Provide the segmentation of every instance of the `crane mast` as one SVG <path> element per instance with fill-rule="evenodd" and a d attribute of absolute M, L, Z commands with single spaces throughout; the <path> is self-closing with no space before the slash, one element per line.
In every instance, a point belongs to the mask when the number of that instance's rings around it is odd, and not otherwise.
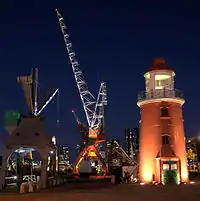
<path fill-rule="evenodd" d="M 95 97 L 92 95 L 88 88 L 87 84 L 84 79 L 83 73 L 82 72 L 79 68 L 79 64 L 76 58 L 76 56 L 72 49 L 72 43 L 70 43 L 69 39 L 69 35 L 67 32 L 67 28 L 64 22 L 64 20 L 63 18 L 57 9 L 56 10 L 56 11 L 59 22 L 64 39 L 65 44 L 68 52 L 70 63 L 71 63 L 74 75 L 77 85 L 79 91 L 83 106 L 86 116 L 89 127 L 91 126 L 92 119 L 93 117 L 93 113 L 96 103 Z"/>

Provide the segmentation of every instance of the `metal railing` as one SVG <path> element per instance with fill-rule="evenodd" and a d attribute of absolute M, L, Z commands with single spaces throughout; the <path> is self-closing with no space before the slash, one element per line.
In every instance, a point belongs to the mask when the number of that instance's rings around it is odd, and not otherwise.
<path fill-rule="evenodd" d="M 158 89 L 156 90 L 152 90 L 148 92 L 144 91 L 140 92 L 138 95 L 138 102 L 152 99 L 168 98 L 183 99 L 184 101 L 184 95 L 182 91 L 175 89 Z"/>

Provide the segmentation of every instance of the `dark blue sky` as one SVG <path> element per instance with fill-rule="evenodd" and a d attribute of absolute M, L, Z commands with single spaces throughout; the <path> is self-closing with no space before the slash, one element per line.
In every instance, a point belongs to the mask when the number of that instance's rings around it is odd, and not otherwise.
<path fill-rule="evenodd" d="M 76 85 L 63 40 L 54 9 L 59 8 L 63 15 L 69 31 L 73 45 L 88 85 L 93 94 L 97 95 L 99 84 L 101 80 L 107 81 L 108 93 L 108 105 L 106 109 L 106 138 L 116 137 L 122 140 L 124 136 L 124 127 L 135 127 L 139 120 L 139 109 L 136 104 L 138 91 L 144 90 L 144 80 L 143 75 L 151 64 L 153 57 L 164 57 L 168 59 L 168 63 L 176 72 L 175 82 L 177 88 L 184 91 L 186 99 L 184 107 L 185 132 L 187 136 L 192 136 L 200 132 L 200 109 L 199 105 L 200 99 L 199 87 L 200 63 L 200 8 L 197 1 L 137 1 L 71 1 L 64 0 L 48 1 L 38 1 L 10 0 L 1 2 L 0 23 L 1 27 L 0 36 L 0 88 L 1 92 L 0 103 L 0 113 L 2 117 L 5 111 L 11 109 L 23 111 L 27 110 L 22 89 L 15 79 L 19 75 L 27 75 L 32 67 L 38 67 L 40 71 L 39 78 L 41 83 L 47 90 L 56 87 L 60 87 L 60 129 L 58 134 L 56 130 L 56 124 L 57 112 L 55 103 L 48 106 L 43 114 L 47 120 L 48 128 L 51 134 L 55 134 L 60 142 L 68 144 L 74 153 L 75 145 L 80 141 L 80 135 L 71 111 L 73 107 L 81 119 L 86 120 Z M 7 134 L 2 133 L 1 138 L 2 144 Z M 1 121 L 3 133 L 3 117 Z"/>

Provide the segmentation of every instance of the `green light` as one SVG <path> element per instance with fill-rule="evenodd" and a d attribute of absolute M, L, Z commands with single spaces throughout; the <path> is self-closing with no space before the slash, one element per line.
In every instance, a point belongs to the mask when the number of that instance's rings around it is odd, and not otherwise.
<path fill-rule="evenodd" d="M 5 118 L 8 119 L 17 119 L 17 120 L 21 119 L 21 117 L 20 113 L 16 112 L 11 112 L 13 113 L 7 112 Z"/>
<path fill-rule="evenodd" d="M 6 119 L 9 119 L 10 118 L 10 114 L 8 113 L 6 113 Z"/>
<path fill-rule="evenodd" d="M 16 119 L 20 119 L 20 114 L 15 112 L 11 115 Z"/>

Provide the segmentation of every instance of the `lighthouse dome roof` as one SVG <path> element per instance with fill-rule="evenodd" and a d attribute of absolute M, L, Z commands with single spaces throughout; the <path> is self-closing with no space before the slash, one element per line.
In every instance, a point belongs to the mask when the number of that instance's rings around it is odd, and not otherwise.
<path fill-rule="evenodd" d="M 161 58 L 157 58 L 153 60 L 152 65 L 148 70 L 147 72 L 160 70 L 164 70 L 173 71 L 167 64 L 166 66 L 166 59 Z"/>

